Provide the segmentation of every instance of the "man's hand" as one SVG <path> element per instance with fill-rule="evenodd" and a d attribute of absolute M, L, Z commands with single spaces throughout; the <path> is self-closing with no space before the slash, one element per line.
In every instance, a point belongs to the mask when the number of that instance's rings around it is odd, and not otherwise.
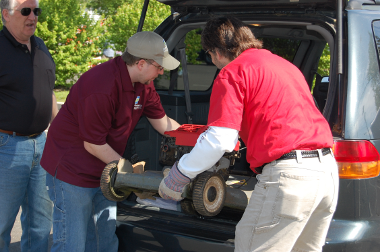
<path fill-rule="evenodd" d="M 179 171 L 177 166 L 177 162 L 176 162 L 171 169 L 165 169 L 163 173 L 164 173 L 164 178 L 161 182 L 159 188 L 159 194 L 162 198 L 167 199 L 176 200 L 174 201 L 179 201 L 183 199 L 182 194 L 183 190 L 186 185 L 190 183 L 191 179 L 184 175 Z"/>
<path fill-rule="evenodd" d="M 118 167 L 117 165 L 118 171 L 119 172 L 133 173 L 133 167 L 129 160 L 128 160 L 124 158 L 120 158 L 118 162 Z"/>

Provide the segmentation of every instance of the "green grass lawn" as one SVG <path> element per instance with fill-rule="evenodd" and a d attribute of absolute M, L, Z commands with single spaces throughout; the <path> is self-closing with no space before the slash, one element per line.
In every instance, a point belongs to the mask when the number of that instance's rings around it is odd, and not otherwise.
<path fill-rule="evenodd" d="M 57 99 L 57 102 L 65 102 L 66 100 L 66 98 L 69 92 L 69 90 L 54 90 L 55 95 Z"/>

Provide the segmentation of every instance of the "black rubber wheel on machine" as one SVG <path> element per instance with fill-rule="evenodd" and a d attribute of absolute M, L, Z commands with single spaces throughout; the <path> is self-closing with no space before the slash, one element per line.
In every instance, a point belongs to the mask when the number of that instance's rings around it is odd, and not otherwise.
<path fill-rule="evenodd" d="M 227 168 L 223 169 L 220 169 L 218 172 L 222 177 L 224 180 L 225 181 L 227 181 L 229 178 L 229 169 Z"/>
<path fill-rule="evenodd" d="M 118 169 L 117 170 L 118 161 L 113 161 L 109 163 L 108 163 L 102 172 L 100 184 L 101 190 L 103 194 L 108 200 L 115 201 L 121 201 L 125 200 L 128 196 L 117 190 L 114 190 L 113 185 Z"/>
<path fill-rule="evenodd" d="M 194 182 L 193 187 L 192 197 L 195 210 L 202 216 L 216 216 L 223 208 L 226 196 L 226 186 L 225 181 L 222 176 L 218 173 L 204 172 L 199 174 Z"/>
<path fill-rule="evenodd" d="M 189 215 L 195 216 L 199 216 L 195 209 L 192 201 L 187 199 L 183 199 L 185 200 L 180 201 L 181 211 L 186 214 Z"/>

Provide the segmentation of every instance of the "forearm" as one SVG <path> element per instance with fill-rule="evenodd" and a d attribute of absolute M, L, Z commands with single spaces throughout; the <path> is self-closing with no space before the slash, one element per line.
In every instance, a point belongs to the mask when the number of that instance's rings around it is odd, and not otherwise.
<path fill-rule="evenodd" d="M 177 129 L 177 128 L 181 126 L 174 120 L 165 115 L 163 118 L 159 119 L 154 119 L 148 118 L 148 120 L 151 124 L 155 130 L 156 130 L 161 134 L 163 135 L 165 131 L 169 131 Z"/>
<path fill-rule="evenodd" d="M 190 153 L 183 155 L 178 164 L 178 168 L 183 174 L 192 179 L 196 177 L 200 173 L 210 168 L 222 157 L 225 152 L 231 152 L 234 148 L 238 140 L 238 131 L 233 129 L 221 127 L 210 127 L 207 131 L 201 134 L 198 139 L 196 144 Z"/>
<path fill-rule="evenodd" d="M 181 126 L 180 124 L 171 118 L 167 117 L 169 119 L 166 131 L 170 131 L 175 130 Z"/>
<path fill-rule="evenodd" d="M 84 147 L 88 152 L 102 161 L 106 164 L 111 163 L 109 162 L 116 160 L 118 160 L 122 157 L 113 149 L 107 144 L 101 145 L 97 145 L 89 143 L 85 141 L 84 142 Z"/>
<path fill-rule="evenodd" d="M 56 99 L 54 92 L 52 92 L 52 113 L 50 123 L 53 121 L 56 116 L 58 112 L 57 100 Z"/>

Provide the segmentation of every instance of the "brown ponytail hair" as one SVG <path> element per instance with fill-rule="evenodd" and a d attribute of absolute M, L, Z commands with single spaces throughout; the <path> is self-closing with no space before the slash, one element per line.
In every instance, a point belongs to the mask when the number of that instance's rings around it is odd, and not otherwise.
<path fill-rule="evenodd" d="M 253 48 L 262 49 L 262 43 L 260 40 L 256 39 L 250 28 L 237 18 L 231 17 L 220 17 L 218 18 L 214 18 L 208 21 L 202 33 L 201 38 L 201 43 L 204 50 L 208 50 L 213 51 L 217 49 L 221 55 L 227 58 L 232 61 L 237 57 L 244 51 L 248 49 Z"/>

